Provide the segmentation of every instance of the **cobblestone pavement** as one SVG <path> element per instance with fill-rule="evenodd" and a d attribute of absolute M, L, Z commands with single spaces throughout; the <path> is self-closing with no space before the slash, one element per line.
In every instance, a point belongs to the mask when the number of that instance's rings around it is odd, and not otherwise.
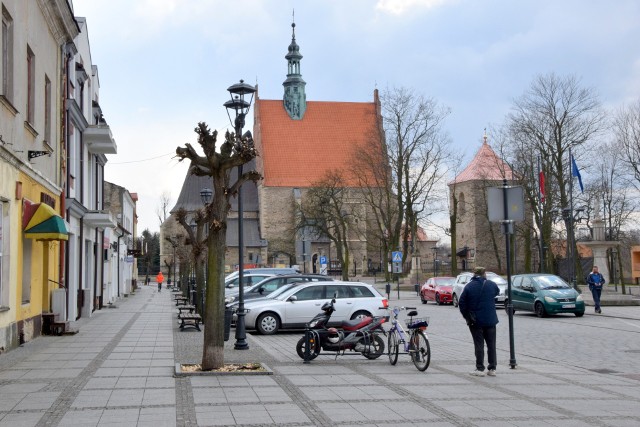
<path fill-rule="evenodd" d="M 180 331 L 169 292 L 145 286 L 112 309 L 104 309 L 79 322 L 80 333 L 71 336 L 39 338 L 0 356 L 0 426 L 217 426 L 221 425 L 268 426 L 392 426 L 403 425 L 438 426 L 640 426 L 640 307 L 607 307 L 602 316 L 588 312 L 582 319 L 564 315 L 541 319 L 529 314 L 517 313 L 514 317 L 514 344 L 517 369 L 509 369 L 510 349 L 507 316 L 499 312 L 498 341 L 499 368 L 497 377 L 470 377 L 467 372 L 473 368 L 473 346 L 466 326 L 455 308 L 430 304 L 417 306 L 421 315 L 430 316 L 429 336 L 432 352 L 431 367 L 425 372 L 417 371 L 406 355 L 401 355 L 397 365 L 391 367 L 386 356 L 370 361 L 359 355 L 321 355 L 309 364 L 303 364 L 294 349 L 301 332 L 287 332 L 272 336 L 248 335 L 250 350 L 233 350 L 234 336 L 225 345 L 225 362 L 262 362 L 273 370 L 273 375 L 241 376 L 174 377 L 174 363 L 199 363 L 202 352 L 202 333 L 195 330 Z M 402 292 L 400 301 L 392 294 L 392 305 L 419 305 L 416 294 Z"/>

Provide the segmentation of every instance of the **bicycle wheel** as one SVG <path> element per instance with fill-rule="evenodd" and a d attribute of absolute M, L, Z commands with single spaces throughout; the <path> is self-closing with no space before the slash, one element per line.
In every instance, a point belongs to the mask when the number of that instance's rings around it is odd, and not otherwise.
<path fill-rule="evenodd" d="M 413 331 L 411 339 L 410 352 L 413 363 L 419 371 L 425 371 L 428 367 L 430 363 L 430 346 L 427 338 L 422 331 L 417 329 Z"/>
<path fill-rule="evenodd" d="M 397 363 L 399 351 L 398 336 L 396 330 L 389 331 L 388 342 L 388 350 L 389 360 L 391 365 L 395 365 Z"/>

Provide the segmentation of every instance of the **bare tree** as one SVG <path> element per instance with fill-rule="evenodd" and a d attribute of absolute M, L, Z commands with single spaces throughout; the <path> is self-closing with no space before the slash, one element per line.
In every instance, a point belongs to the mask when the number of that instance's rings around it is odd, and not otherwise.
<path fill-rule="evenodd" d="M 231 204 L 229 199 L 236 196 L 243 182 L 260 180 L 260 174 L 255 171 L 245 171 L 235 182 L 231 182 L 231 169 L 247 163 L 257 156 L 252 137 L 249 132 L 242 136 L 227 132 L 218 152 L 216 148 L 217 140 L 217 131 L 211 132 L 207 125 L 201 121 L 195 129 L 198 136 L 198 143 L 204 152 L 204 156 L 199 155 L 190 143 L 176 149 L 176 153 L 180 160 L 189 159 L 191 163 L 189 170 L 194 175 L 212 177 L 213 200 L 206 208 L 208 234 L 207 239 L 208 255 L 207 264 L 209 273 L 205 301 L 207 315 L 204 319 L 204 339 L 202 365 L 203 371 L 219 368 L 224 365 L 224 272 L 226 241 L 227 219 Z M 240 119 L 245 120 L 243 115 Z"/>
<path fill-rule="evenodd" d="M 371 189 L 364 195 L 374 215 L 374 223 L 377 227 L 376 233 L 384 242 L 385 254 L 402 247 L 405 262 L 411 242 L 417 241 L 418 224 L 433 212 L 437 201 L 444 201 L 446 196 L 439 189 L 445 177 L 446 161 L 450 156 L 450 142 L 443 129 L 443 123 L 450 110 L 441 106 L 435 100 L 424 97 L 404 87 L 385 90 L 381 97 L 381 113 L 382 126 L 370 136 L 380 147 L 380 151 L 371 153 L 370 147 L 362 147 L 354 161 L 355 178 L 360 180 L 362 188 Z"/>
<path fill-rule="evenodd" d="M 538 228 L 544 231 L 550 229 L 553 210 L 570 208 L 570 187 L 571 183 L 569 150 L 573 149 L 573 156 L 580 159 L 580 147 L 593 141 L 605 128 L 605 115 L 594 89 L 581 87 L 579 79 L 573 76 L 562 77 L 552 73 L 535 77 L 528 90 L 520 97 L 515 100 L 512 113 L 508 115 L 506 122 L 510 133 L 510 143 L 514 153 L 523 156 L 517 167 L 528 166 L 528 171 L 519 169 L 519 173 L 530 176 L 535 164 L 533 159 L 540 155 L 546 179 L 546 200 L 543 205 L 542 214 L 538 219 Z M 530 198 L 536 192 L 528 191 L 529 202 L 534 212 L 538 211 L 538 201 Z M 567 215 L 564 219 L 566 229 L 570 229 L 572 222 Z M 576 271 L 579 277 L 583 276 L 580 265 L 576 263 Z M 576 253 L 575 241 L 572 253 Z"/>
<path fill-rule="evenodd" d="M 616 139 L 623 152 L 622 160 L 632 171 L 636 188 L 640 189 L 640 99 L 634 103 L 620 108 L 616 114 L 614 120 L 614 130 Z"/>
<path fill-rule="evenodd" d="M 165 191 L 161 195 L 159 204 L 156 208 L 156 214 L 158 218 L 160 226 L 165 222 L 169 215 L 169 211 L 171 203 L 171 197 L 170 193 Z"/>
<path fill-rule="evenodd" d="M 357 225 L 364 218 L 357 208 L 360 204 L 355 193 L 358 191 L 346 187 L 344 179 L 341 173 L 337 171 L 329 171 L 323 179 L 313 185 L 304 196 L 302 203 L 298 208 L 299 215 L 296 221 L 296 228 L 304 233 L 312 233 L 317 238 L 328 238 L 335 246 L 338 258 L 341 264 L 343 280 L 349 280 L 348 274 L 351 249 L 349 244 L 352 239 L 360 239 L 360 234 Z"/>

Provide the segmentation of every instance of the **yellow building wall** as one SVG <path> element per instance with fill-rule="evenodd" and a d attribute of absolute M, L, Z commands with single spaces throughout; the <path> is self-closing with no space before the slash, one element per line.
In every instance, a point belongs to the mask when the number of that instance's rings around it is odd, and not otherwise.
<path fill-rule="evenodd" d="M 19 208 L 20 202 L 15 199 L 15 184 L 18 177 L 18 170 L 6 162 L 0 160 L 0 197 L 3 203 L 4 214 L 8 220 L 4 225 L 3 236 L 4 243 L 8 246 L 8 253 L 3 255 L 3 270 L 5 281 L 3 281 L 0 300 L 0 305 L 9 309 L 0 311 L 0 347 L 8 347 L 11 341 L 10 337 L 11 333 L 9 328 L 15 323 L 16 319 L 16 303 L 15 305 L 17 276 L 17 263 L 15 254 L 17 250 L 17 237 L 16 230 L 18 230 L 19 224 L 18 217 L 21 211 Z"/>
<path fill-rule="evenodd" d="M 56 212 L 60 205 L 60 200 L 58 195 L 53 194 L 36 181 L 24 173 L 20 173 L 20 180 L 22 184 L 22 200 L 19 207 L 19 226 L 17 254 L 17 273 L 15 300 L 16 307 L 18 307 L 16 321 L 23 321 L 22 326 L 25 341 L 29 341 L 32 337 L 40 335 L 41 313 L 50 310 L 51 291 L 56 288 L 59 277 L 60 241 L 44 241 L 31 239 L 31 265 L 27 267 L 24 257 L 24 248 L 28 238 L 24 237 L 24 231 L 22 227 L 22 219 L 25 211 L 23 201 L 29 201 L 33 203 L 40 203 L 42 192 L 55 199 Z M 29 268 L 30 276 L 30 296 L 28 302 L 24 300 L 23 280 L 25 273 L 25 268 Z"/>

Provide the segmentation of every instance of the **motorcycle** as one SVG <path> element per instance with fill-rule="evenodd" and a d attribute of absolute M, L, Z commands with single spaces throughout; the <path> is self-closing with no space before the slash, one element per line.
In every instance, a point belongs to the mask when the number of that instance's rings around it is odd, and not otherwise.
<path fill-rule="evenodd" d="M 334 311 L 335 296 L 331 301 L 325 302 L 321 308 L 322 312 L 317 314 L 307 325 L 307 329 L 304 336 L 299 340 L 296 346 L 297 355 L 304 360 L 313 360 L 320 354 L 321 350 L 335 352 L 336 356 L 348 350 L 361 353 L 368 359 L 376 359 L 384 353 L 385 347 L 384 341 L 378 334 L 384 332 L 382 325 L 385 321 L 385 317 L 380 316 L 374 317 L 367 317 L 351 320 L 342 321 L 340 328 L 326 327 Z M 308 341 L 309 349 L 308 359 L 304 358 Z"/>

